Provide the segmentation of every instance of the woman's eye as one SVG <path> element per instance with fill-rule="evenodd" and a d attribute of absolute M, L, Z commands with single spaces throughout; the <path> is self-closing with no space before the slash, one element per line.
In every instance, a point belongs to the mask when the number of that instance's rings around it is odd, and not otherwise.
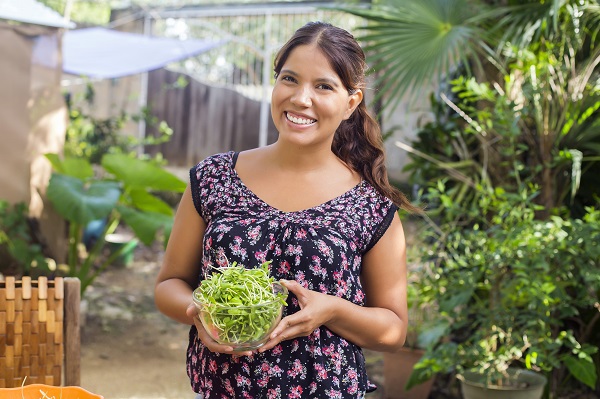
<path fill-rule="evenodd" d="M 292 76 L 286 75 L 287 76 L 283 76 L 281 79 L 284 81 L 292 82 L 296 82 L 296 78 L 295 80 Z"/>
<path fill-rule="evenodd" d="M 326 90 L 333 90 L 333 89 L 330 85 L 324 84 L 320 84 L 316 87 L 319 89 Z"/>

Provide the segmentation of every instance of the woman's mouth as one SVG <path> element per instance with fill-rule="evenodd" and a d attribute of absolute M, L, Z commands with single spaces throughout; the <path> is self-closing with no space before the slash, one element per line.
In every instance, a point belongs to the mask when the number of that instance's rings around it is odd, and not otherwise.
<path fill-rule="evenodd" d="M 298 116 L 288 113 L 290 112 L 285 112 L 286 119 L 290 121 L 295 124 L 302 125 L 309 125 L 314 123 L 318 120 Z"/>

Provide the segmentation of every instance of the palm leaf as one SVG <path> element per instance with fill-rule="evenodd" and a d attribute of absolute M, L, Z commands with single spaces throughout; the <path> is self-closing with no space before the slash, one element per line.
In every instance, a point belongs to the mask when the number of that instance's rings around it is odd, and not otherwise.
<path fill-rule="evenodd" d="M 368 23 L 359 39 L 364 45 L 372 71 L 377 74 L 376 81 L 378 89 L 374 102 L 384 98 L 391 99 L 383 106 L 394 108 L 408 92 L 410 101 L 421 95 L 421 87 L 429 88 L 435 85 L 460 63 L 468 66 L 478 53 L 484 48 L 486 33 L 479 28 L 482 19 L 489 18 L 491 14 L 480 7 L 475 7 L 467 0 L 425 0 L 421 1 L 395 0 L 375 9 L 367 10 L 359 8 L 339 8 L 337 9 L 366 19 Z"/>

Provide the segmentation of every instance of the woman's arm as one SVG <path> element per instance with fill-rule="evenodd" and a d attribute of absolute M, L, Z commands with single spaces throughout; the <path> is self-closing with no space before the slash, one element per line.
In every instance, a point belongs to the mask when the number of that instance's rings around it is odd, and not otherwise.
<path fill-rule="evenodd" d="M 344 299 L 303 288 L 295 281 L 283 282 L 286 286 L 298 299 L 302 311 L 285 317 L 271 335 L 271 340 L 258 351 L 263 351 L 273 347 L 284 340 L 307 335 L 323 324 L 337 334 L 361 347 L 379 351 L 394 352 L 403 346 L 406 337 L 407 323 L 407 293 L 406 246 L 404 232 L 397 213 L 386 232 L 378 242 L 363 258 L 361 282 L 366 296 L 366 306 L 359 306 Z"/>
<path fill-rule="evenodd" d="M 195 325 L 200 339 L 208 349 L 214 352 L 233 353 L 233 348 L 229 346 L 220 344 L 213 340 L 204 329 L 197 316 L 197 310 L 192 300 L 192 294 L 198 283 L 198 278 L 201 271 L 201 263 L 203 247 L 203 240 L 206 224 L 194 206 L 189 186 L 184 193 L 178 209 L 161 268 L 156 281 L 155 290 L 155 302 L 158 309 L 167 316 L 184 324 Z M 239 355 L 250 355 L 251 351 L 235 353 Z"/>
<path fill-rule="evenodd" d="M 155 302 L 158 309 L 167 316 L 182 323 L 190 325 L 194 323 L 193 317 L 189 316 L 186 311 L 192 302 L 192 293 L 198 282 L 202 255 L 203 239 L 206 224 L 195 208 L 192 200 L 191 191 L 189 185 L 183 195 L 176 213 L 173 227 L 158 276 L 155 285 Z"/>

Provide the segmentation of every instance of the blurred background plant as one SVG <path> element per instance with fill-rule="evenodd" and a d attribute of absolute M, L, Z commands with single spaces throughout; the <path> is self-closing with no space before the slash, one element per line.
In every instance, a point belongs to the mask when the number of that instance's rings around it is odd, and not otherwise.
<path fill-rule="evenodd" d="M 150 114 L 147 107 L 143 107 L 139 114 L 129 114 L 123 111 L 116 116 L 101 118 L 94 116 L 92 111 L 95 97 L 93 86 L 88 83 L 80 96 L 65 95 L 69 114 L 69 123 L 67 127 L 64 149 L 64 156 L 87 159 L 91 164 L 99 164 L 103 155 L 108 153 L 113 154 L 128 154 L 135 155 L 136 152 L 145 157 L 139 149 L 147 146 L 154 146 L 169 141 L 174 133 L 165 121 L 160 121 Z M 138 123 L 143 120 L 146 126 L 153 127 L 158 134 L 141 138 L 123 132 L 127 123 Z M 155 158 L 155 162 L 163 162 L 159 152 Z"/>
<path fill-rule="evenodd" d="M 544 372 L 551 381 L 545 395 L 556 397 L 564 392 L 598 393 L 600 330 L 600 273 L 598 209 L 600 202 L 600 60 L 600 4 L 592 0 L 536 1 L 431 0 L 425 1 L 391 0 L 374 2 L 370 9 L 356 8 L 345 10 L 369 20 L 360 39 L 365 43 L 384 109 L 390 112 L 402 101 L 420 96 L 431 87 L 439 88 L 431 97 L 431 118 L 425 121 L 413 142 L 396 142 L 410 157 L 411 182 L 421 189 L 419 198 L 428 208 L 422 239 L 428 244 L 416 261 L 424 266 L 414 271 L 421 302 L 435 304 L 441 311 L 423 359 L 414 369 L 412 384 L 435 375 L 453 375 L 473 368 L 498 381 L 510 365 Z"/>
<path fill-rule="evenodd" d="M 0 274 L 5 275 L 12 275 L 16 274 L 29 276 L 46 275 L 51 274 L 55 269 L 56 263 L 45 255 L 43 250 L 43 246 L 36 234 L 36 227 L 31 225 L 32 222 L 28 216 L 28 210 L 26 204 L 22 203 L 18 203 L 13 205 L 4 200 L 0 200 L 0 260 Z"/>
<path fill-rule="evenodd" d="M 39 230 L 28 216 L 26 204 L 11 205 L 0 201 L 0 254 L 2 274 L 19 276 L 28 275 L 66 275 L 80 278 L 82 294 L 92 284 L 99 274 L 109 266 L 117 263 L 123 254 L 134 249 L 139 242 L 149 246 L 158 240 L 166 244 L 173 223 L 174 207 L 185 188 L 186 183 L 166 169 L 166 162 L 159 153 L 153 157 L 145 156 L 144 148 L 170 140 L 173 131 L 164 123 L 150 117 L 145 110 L 139 115 L 123 113 L 116 117 L 96 118 L 89 111 L 93 106 L 94 90 L 89 85 L 81 99 L 67 98 L 70 120 L 66 133 L 64 154 L 45 154 L 54 169 L 45 195 L 55 211 L 64 221 L 67 233 L 65 254 L 48 255 Z M 160 135 L 140 139 L 124 133 L 125 122 L 137 122 L 144 117 L 145 124 L 159 125 Z M 131 238 L 117 247 L 107 246 L 107 239 L 119 230 Z"/>
<path fill-rule="evenodd" d="M 105 154 L 101 161 L 101 168 L 93 169 L 91 164 L 87 159 L 73 158 L 60 159 L 57 154 L 48 154 L 47 157 L 51 162 L 55 171 L 52 175 L 47 192 L 48 198 L 59 215 L 63 217 L 68 224 L 68 252 L 65 270 L 68 275 L 80 278 L 83 292 L 105 268 L 111 264 L 129 248 L 125 245 L 107 257 L 101 255 L 107 236 L 114 233 L 119 225 L 123 224 L 130 228 L 136 238 L 146 245 L 150 245 L 159 238 L 166 244 L 173 222 L 174 208 L 157 196 L 156 192 L 171 192 L 182 193 L 187 185 L 177 177 L 152 161 L 122 154 Z M 86 245 L 85 238 L 86 229 L 94 222 L 102 221 L 93 240 Z"/>

